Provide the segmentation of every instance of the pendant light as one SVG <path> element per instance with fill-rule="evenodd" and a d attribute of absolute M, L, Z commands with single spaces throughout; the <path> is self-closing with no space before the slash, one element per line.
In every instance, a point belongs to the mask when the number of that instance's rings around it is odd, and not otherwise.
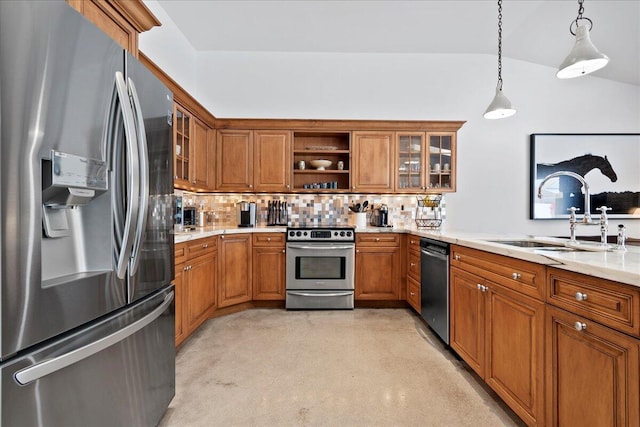
<path fill-rule="evenodd" d="M 579 8 L 577 17 L 570 25 L 570 33 L 576 37 L 575 45 L 569 54 L 565 59 L 560 66 L 556 76 L 561 79 L 573 78 L 588 74 L 600 69 L 607 65 L 609 58 L 605 55 L 598 51 L 591 41 L 589 34 L 593 26 L 593 22 L 589 18 L 583 17 L 584 9 L 583 4 L 585 0 L 578 0 Z M 576 28 L 575 33 L 573 29 L 574 23 Z"/>
<path fill-rule="evenodd" d="M 503 82 L 501 74 L 502 68 L 502 0 L 498 0 L 498 79 L 495 96 L 494 98 L 484 113 L 484 118 L 489 119 L 496 119 L 505 118 L 514 115 L 517 111 L 512 107 L 511 103 L 502 91 Z"/>

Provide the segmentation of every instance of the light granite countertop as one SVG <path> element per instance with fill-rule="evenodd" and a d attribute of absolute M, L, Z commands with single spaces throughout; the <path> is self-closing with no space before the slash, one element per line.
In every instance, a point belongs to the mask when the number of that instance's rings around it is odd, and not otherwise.
<path fill-rule="evenodd" d="M 626 251 L 593 251 L 589 250 L 573 251 L 557 251 L 504 245 L 490 240 L 508 240 L 535 239 L 563 245 L 569 239 L 565 239 L 519 234 L 504 235 L 460 232 L 449 230 L 439 230 L 419 229 L 414 226 L 401 228 L 395 227 L 384 228 L 370 227 L 356 229 L 356 233 L 391 233 L 412 234 L 493 253 L 551 266 L 596 277 L 612 280 L 631 285 L 640 287 L 640 247 L 629 246 Z M 267 232 L 286 232 L 286 227 L 282 226 L 273 227 L 269 226 L 260 226 L 252 228 L 232 227 L 204 227 L 192 232 L 175 233 L 175 242 L 180 243 L 195 239 L 224 234 Z"/>

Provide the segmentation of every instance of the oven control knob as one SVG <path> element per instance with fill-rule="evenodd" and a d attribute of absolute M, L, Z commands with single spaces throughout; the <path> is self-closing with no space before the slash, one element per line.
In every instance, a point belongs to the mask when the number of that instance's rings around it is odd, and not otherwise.
<path fill-rule="evenodd" d="M 306 238 L 307 235 L 307 232 L 305 231 L 304 230 L 303 234 Z"/>
<path fill-rule="evenodd" d="M 351 231 L 347 231 L 347 237 L 351 237 L 352 233 Z"/>
<path fill-rule="evenodd" d="M 293 235 L 294 237 L 296 233 L 294 231 L 290 231 L 289 234 L 289 236 L 293 237 Z"/>
<path fill-rule="evenodd" d="M 299 238 L 302 234 L 301 231 L 297 231 L 296 234 Z"/>
<path fill-rule="evenodd" d="M 343 231 L 341 231 L 340 234 L 341 237 L 344 237 L 345 236 L 345 232 Z"/>

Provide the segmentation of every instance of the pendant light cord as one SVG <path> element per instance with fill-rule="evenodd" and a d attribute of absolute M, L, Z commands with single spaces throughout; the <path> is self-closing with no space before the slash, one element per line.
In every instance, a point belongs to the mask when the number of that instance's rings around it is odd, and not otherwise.
<path fill-rule="evenodd" d="M 575 36 L 576 32 L 573 29 L 574 23 L 576 27 L 576 30 L 579 25 L 579 21 L 584 20 L 589 22 L 589 31 L 591 31 L 593 24 L 592 20 L 588 18 L 583 16 L 584 10 L 584 5 L 583 7 L 584 0 L 578 0 L 579 7 L 578 12 L 578 14 L 575 20 L 571 22 L 570 27 L 570 33 Z"/>
<path fill-rule="evenodd" d="M 502 68 L 502 0 L 498 0 L 498 86 L 501 91 L 503 83 L 501 74 Z"/>

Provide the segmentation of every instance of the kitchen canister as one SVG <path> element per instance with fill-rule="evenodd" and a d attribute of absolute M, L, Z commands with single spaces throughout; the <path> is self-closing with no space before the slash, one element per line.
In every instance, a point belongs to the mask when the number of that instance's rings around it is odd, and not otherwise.
<path fill-rule="evenodd" d="M 354 214 L 356 219 L 355 224 L 356 228 L 366 228 L 367 224 L 367 213 L 365 212 L 357 212 L 355 213 Z"/>
<path fill-rule="evenodd" d="M 301 160 L 297 162 L 298 169 L 301 170 L 305 170 L 306 166 L 306 165 L 305 161 Z"/>

